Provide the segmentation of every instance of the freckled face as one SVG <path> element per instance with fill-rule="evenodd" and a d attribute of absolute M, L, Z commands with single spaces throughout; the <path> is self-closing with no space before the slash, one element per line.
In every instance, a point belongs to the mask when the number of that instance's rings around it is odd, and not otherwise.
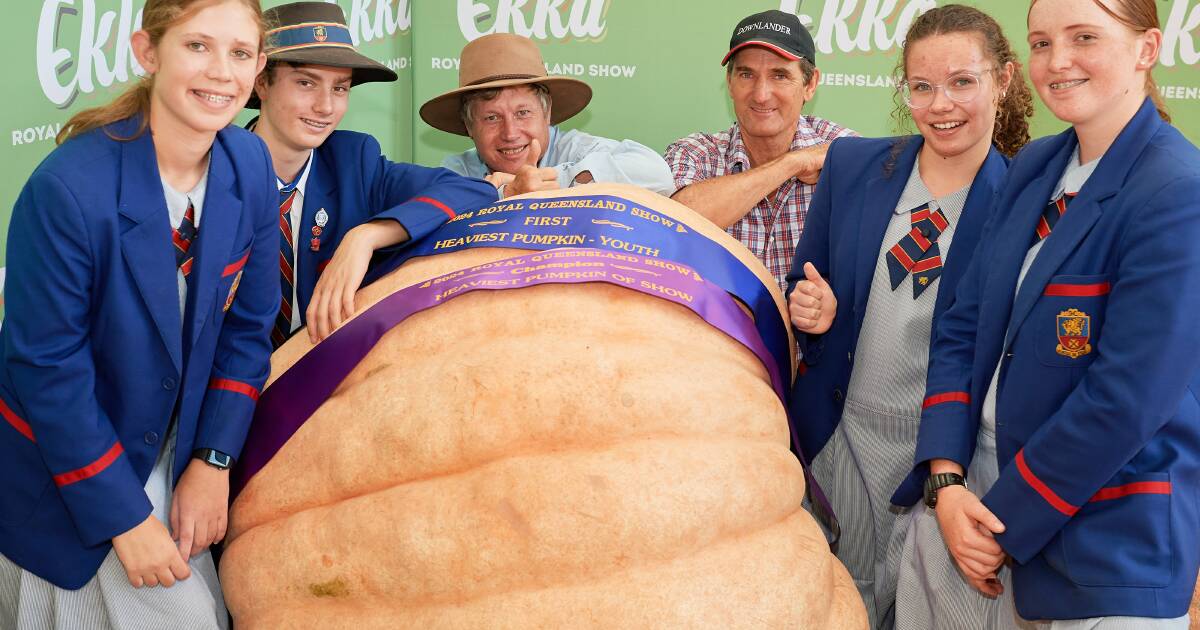
<path fill-rule="evenodd" d="M 982 36 L 971 33 L 953 33 L 931 36 L 912 43 L 909 47 L 906 74 L 912 100 L 933 98 L 925 107 L 910 108 L 913 119 L 929 147 L 942 157 L 953 157 L 990 142 L 995 124 L 1000 88 L 993 72 L 993 64 L 984 52 Z M 975 93 L 970 100 L 959 102 L 968 93 Z"/>

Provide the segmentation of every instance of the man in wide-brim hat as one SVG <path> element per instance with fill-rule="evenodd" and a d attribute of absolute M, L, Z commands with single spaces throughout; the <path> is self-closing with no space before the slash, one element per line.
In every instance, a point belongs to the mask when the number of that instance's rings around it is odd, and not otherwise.
<path fill-rule="evenodd" d="M 258 77 L 249 107 L 260 108 L 261 114 L 250 126 L 266 142 L 272 157 L 280 191 L 281 306 L 271 338 L 277 348 L 300 326 L 308 324 L 310 338 L 315 341 L 331 332 L 354 312 L 354 298 L 375 250 L 424 237 L 459 212 L 479 208 L 497 200 L 496 188 L 483 181 L 463 177 L 444 169 L 391 162 L 382 155 L 379 143 L 369 134 L 335 130 L 348 109 L 351 87 L 360 83 L 396 81 L 397 73 L 356 51 L 340 7 L 322 2 L 297 2 L 276 7 L 264 13 L 269 25 L 266 68 Z"/>
<path fill-rule="evenodd" d="M 479 38 L 465 45 L 460 58 L 459 87 L 426 102 L 420 109 L 421 118 L 432 127 L 452 134 L 470 136 L 476 148 L 445 159 L 441 165 L 465 176 L 486 178 L 500 189 L 502 197 L 525 192 L 563 188 L 592 181 L 630 183 L 667 195 L 674 190 L 670 171 L 658 153 L 632 140 L 617 141 L 590 135 L 577 130 L 561 130 L 557 125 L 583 110 L 591 99 L 592 89 L 580 79 L 548 75 L 539 50 L 532 40 L 518 35 L 499 33 Z"/>

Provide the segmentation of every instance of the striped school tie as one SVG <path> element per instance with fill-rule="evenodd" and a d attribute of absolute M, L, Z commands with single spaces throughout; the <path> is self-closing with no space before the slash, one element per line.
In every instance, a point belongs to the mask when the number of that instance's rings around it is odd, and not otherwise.
<path fill-rule="evenodd" d="M 189 277 L 194 261 L 194 255 L 191 251 L 191 247 L 199 232 L 194 223 L 194 206 L 190 200 L 179 227 L 173 230 L 173 242 L 175 250 L 177 266 L 185 278 Z"/>
<path fill-rule="evenodd" d="M 1044 210 L 1036 225 L 1034 243 L 1044 240 L 1048 236 L 1067 209 L 1071 201 L 1076 197 L 1077 193 L 1065 193 L 1065 194 L 1050 202 Z"/>
<path fill-rule="evenodd" d="M 886 256 L 892 288 L 895 291 L 909 274 L 913 274 L 913 296 L 916 300 L 942 273 L 942 262 L 937 241 L 941 233 L 949 227 L 948 220 L 940 208 L 932 212 L 927 205 L 913 210 L 910 214 L 911 229 L 900 241 L 889 250 Z"/>
<path fill-rule="evenodd" d="M 280 307 L 272 333 L 273 348 L 278 348 L 292 335 L 292 302 L 294 291 L 294 272 L 293 263 L 295 259 L 290 211 L 298 191 L 294 184 L 280 188 L 280 253 L 279 258 L 281 297 Z"/>

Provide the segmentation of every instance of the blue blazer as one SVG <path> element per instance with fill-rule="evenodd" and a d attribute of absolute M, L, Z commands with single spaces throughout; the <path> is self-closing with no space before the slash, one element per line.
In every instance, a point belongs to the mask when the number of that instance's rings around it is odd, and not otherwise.
<path fill-rule="evenodd" d="M 318 278 L 347 231 L 363 223 L 375 219 L 392 219 L 401 223 L 411 238 L 402 247 L 426 236 L 458 213 L 484 207 L 498 200 L 498 192 L 493 185 L 483 180 L 464 177 L 443 168 L 431 168 L 389 161 L 381 152 L 380 144 L 371 135 L 338 130 L 313 152 L 312 163 L 306 186 L 297 249 L 296 287 L 301 321 L 306 322 L 306 311 Z M 317 213 L 323 209 L 328 218 L 319 235 L 314 237 Z M 317 240 L 317 251 L 313 251 L 313 239 Z"/>
<path fill-rule="evenodd" d="M 129 142 L 113 140 L 105 131 L 127 138 L 136 130 L 136 117 L 84 134 L 58 147 L 34 170 L 15 204 L 8 237 L 6 316 L 0 338 L 0 551 L 12 561 L 63 589 L 79 589 L 94 575 L 115 537 L 146 519 L 152 507 L 143 489 L 175 412 L 178 416 L 174 479 L 182 473 L 196 447 L 239 455 L 256 399 L 269 371 L 269 333 L 278 305 L 278 198 L 266 146 L 252 134 L 232 126 L 218 133 L 212 147 L 206 196 L 200 221 L 186 315 L 181 321 L 172 233 L 150 131 Z"/>
<path fill-rule="evenodd" d="M 821 335 L 796 334 L 804 354 L 790 397 L 790 412 L 804 454 L 810 462 L 828 441 L 841 419 L 843 402 L 853 366 L 853 360 L 882 241 L 924 140 L 920 135 L 892 138 L 841 138 L 832 142 L 806 218 L 806 222 L 788 278 L 788 294 L 804 276 L 803 263 L 812 262 L 820 274 L 827 278 L 839 303 L 831 330 Z M 975 250 L 994 197 L 1007 168 L 1007 159 L 992 147 L 973 182 L 946 257 L 935 304 L 934 322 L 953 300 L 954 291 Z M 884 171 L 889 160 L 894 160 L 893 168 Z"/>
<path fill-rule="evenodd" d="M 931 458 L 947 458 L 967 467 L 973 454 L 983 401 L 995 368 L 999 363 L 996 432 L 1000 477 L 982 501 L 1007 527 L 997 540 L 1012 558 L 1017 610 L 1026 618 L 1065 619 L 1115 615 L 1172 618 L 1187 612 L 1200 560 L 1200 403 L 1200 325 L 1200 157 L 1200 151 L 1160 118 L 1148 98 L 1107 152 L 1043 246 L 1014 299 L 1015 286 L 1037 222 L 1078 142 L 1073 130 L 1032 143 L 1014 159 L 991 226 L 952 306 L 940 321 L 934 344 L 914 473 L 892 500 L 905 505 L 916 501 Z"/>

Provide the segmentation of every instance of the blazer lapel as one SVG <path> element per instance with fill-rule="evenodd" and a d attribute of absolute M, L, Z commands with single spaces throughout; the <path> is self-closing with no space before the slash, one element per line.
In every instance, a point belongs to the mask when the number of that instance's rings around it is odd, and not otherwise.
<path fill-rule="evenodd" d="M 188 344 L 194 343 L 211 314 L 216 291 L 226 266 L 229 262 L 242 211 L 242 201 L 238 198 L 234 187 L 236 180 L 230 159 L 218 137 L 211 151 L 208 179 L 196 248 L 195 262 L 198 274 L 193 285 L 194 294 L 191 298 L 191 338 Z"/>
<path fill-rule="evenodd" d="M 889 176 L 881 174 L 868 181 L 866 185 L 864 208 L 856 251 L 857 265 L 855 269 L 855 335 L 859 332 L 866 310 L 866 305 L 883 238 L 894 212 L 896 203 L 903 192 L 923 141 L 919 135 L 899 140 L 905 143 Z"/>
<path fill-rule="evenodd" d="M 935 306 L 935 315 L 942 313 L 952 300 L 957 286 L 957 280 L 962 274 L 971 259 L 970 252 L 976 251 L 983 228 L 990 216 L 996 192 L 1003 179 L 1006 169 L 1005 159 L 996 149 L 992 148 L 976 176 L 971 186 L 957 225 L 955 227 L 949 250 L 946 252 L 944 266 Z M 947 281 L 954 278 L 954 282 Z"/>
<path fill-rule="evenodd" d="M 125 220 L 121 237 L 122 254 L 143 300 L 178 373 L 182 373 L 182 321 L 179 310 L 179 292 L 176 263 L 171 238 L 172 232 L 151 134 L 148 130 L 136 139 L 121 143 L 121 182 L 118 211 Z"/>
<path fill-rule="evenodd" d="M 301 220 L 296 244 L 297 260 L 296 279 L 301 323 L 306 324 L 306 309 L 311 301 L 318 275 L 316 269 L 318 253 L 312 251 L 311 244 L 317 213 L 324 210 L 327 217 L 325 225 L 321 227 L 320 247 L 336 247 L 336 242 L 338 214 L 335 209 L 337 182 L 333 166 L 323 159 L 319 148 L 311 155 L 313 160 L 305 186 Z"/>
<path fill-rule="evenodd" d="M 1051 278 L 1086 236 L 1102 214 L 1103 202 L 1119 192 L 1133 165 L 1162 123 L 1152 102 L 1148 98 L 1101 158 L 1098 165 L 1058 223 L 1031 266 L 1015 300 L 1005 340 L 1005 350 Z M 1057 174 L 1052 181 L 1057 182 L 1077 141 L 1072 132 L 1065 148 L 1067 158 L 1060 155 L 1050 165 L 1047 172 Z M 1054 190 L 1046 190 L 1039 200 L 1030 200 L 1037 205 L 1039 215 Z"/>

